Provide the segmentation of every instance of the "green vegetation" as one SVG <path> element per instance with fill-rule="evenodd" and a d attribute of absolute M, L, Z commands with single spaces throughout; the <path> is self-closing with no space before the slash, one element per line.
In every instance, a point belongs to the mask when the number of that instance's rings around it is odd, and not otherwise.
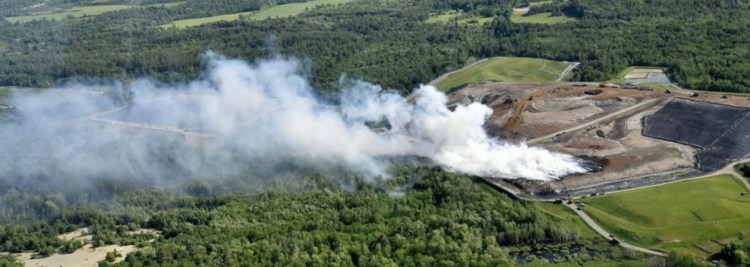
<path fill-rule="evenodd" d="M 239 13 L 200 18 L 188 19 L 174 21 L 170 23 L 161 25 L 160 27 L 165 28 L 169 28 L 173 27 L 178 28 L 184 28 L 196 26 L 223 21 L 233 21 L 238 19 L 243 16 L 252 16 L 254 12 L 242 12 L 244 13 Z"/>
<path fill-rule="evenodd" d="M 553 16 L 552 13 L 540 13 L 532 15 L 527 16 L 525 12 L 514 12 L 512 16 L 511 16 L 510 20 L 515 23 L 523 23 L 546 24 L 553 24 L 571 22 L 575 21 L 576 19 L 571 17 L 563 16 Z"/>
<path fill-rule="evenodd" d="M 556 61 L 534 58 L 504 57 L 495 57 L 450 75 L 438 83 L 437 87 L 442 90 L 446 90 L 469 83 L 478 83 L 492 80 L 507 81 L 519 81 L 534 82 L 555 81 L 567 66 L 565 63 Z"/>
<path fill-rule="evenodd" d="M 488 58 L 496 56 L 517 56 L 581 62 L 581 66 L 572 73 L 570 81 L 605 81 L 629 65 L 663 66 L 670 79 L 685 88 L 730 92 L 750 91 L 750 62 L 740 60 L 750 54 L 750 31 L 745 30 L 749 20 L 750 4 L 729 0 L 713 1 L 648 3 L 636 1 L 625 5 L 616 0 L 606 0 L 593 3 L 586 1 L 558 1 L 531 4 L 528 16 L 545 13 L 575 18 L 575 22 L 554 24 L 512 23 L 513 7 L 523 4 L 520 0 L 464 1 L 459 0 L 353 1 L 345 5 L 311 9 L 303 16 L 284 17 L 273 21 L 246 19 L 231 20 L 177 30 L 154 27 L 176 21 L 260 11 L 269 4 L 262 0 L 225 2 L 187 1 L 175 6 L 170 3 L 159 6 L 159 0 L 142 0 L 140 6 L 151 5 L 147 8 L 129 8 L 84 19 L 67 20 L 63 23 L 41 21 L 16 25 L 0 20 L 0 45 L 5 52 L 0 53 L 0 86 L 46 87 L 62 83 L 76 77 L 93 77 L 125 81 L 145 76 L 168 82 L 182 82 L 195 78 L 202 67 L 200 54 L 210 49 L 223 54 L 253 60 L 278 52 L 311 60 L 310 69 L 315 88 L 335 92 L 337 79 L 344 73 L 408 93 L 417 84 L 424 83 L 464 64 L 468 58 Z M 46 8 L 25 9 L 35 1 L 7 1 L 0 4 L 0 17 L 14 17 L 92 5 L 95 0 L 46 1 Z M 460 23 L 426 23 L 450 17 L 429 18 L 447 10 L 462 10 L 468 18 L 456 18 Z M 278 0 L 271 5 L 296 4 L 300 0 Z M 275 37 L 277 49 L 268 49 L 270 36 Z M 467 27 L 484 23 L 482 27 Z"/>
<path fill-rule="evenodd" d="M 750 162 L 746 162 L 744 163 L 736 164 L 734 167 L 735 171 L 739 174 L 746 178 L 750 178 Z"/>
<path fill-rule="evenodd" d="M 603 238 L 586 224 L 583 220 L 570 209 L 561 204 L 542 202 L 538 202 L 533 204 L 535 205 L 549 215 L 555 220 L 565 226 L 567 229 L 576 230 L 580 233 L 583 239 L 594 239 Z"/>
<path fill-rule="evenodd" d="M 589 205 L 584 210 L 603 227 L 623 240 L 642 246 L 697 255 L 702 255 L 700 251 L 693 247 L 693 244 L 718 251 L 717 245 L 710 241 L 713 239 L 722 240 L 734 238 L 739 234 L 750 234 L 746 225 L 750 225 L 750 198 L 740 195 L 748 190 L 732 176 L 723 175 L 699 180 L 688 181 L 645 189 L 589 198 L 583 201 Z"/>
<path fill-rule="evenodd" d="M 510 21 L 516 23 L 550 24 L 554 24 L 567 22 L 571 22 L 575 21 L 575 18 L 566 16 L 557 11 L 554 15 L 552 12 L 542 12 L 530 14 L 530 10 L 542 7 L 542 6 L 549 5 L 553 3 L 552 1 L 543 1 L 539 2 L 531 2 L 527 8 L 518 8 L 514 9 L 510 17 Z"/>
<path fill-rule="evenodd" d="M 347 3 L 354 0 L 314 0 L 306 2 L 290 4 L 278 5 L 261 11 L 250 17 L 254 19 L 260 20 L 269 18 L 284 17 L 293 16 L 301 13 L 309 9 L 314 8 L 319 5 L 335 5 Z"/>
<path fill-rule="evenodd" d="M 31 194 L 22 194 L 9 184 L 0 185 L 0 251 L 35 251 L 46 254 L 59 247 L 71 251 L 81 243 L 66 244 L 57 238 L 58 234 L 89 226 L 93 234 L 92 245 L 99 246 L 110 244 L 136 244 L 148 247 L 127 256 L 121 266 L 197 265 L 202 266 L 293 265 L 449 265 L 473 265 L 507 266 L 515 262 L 514 252 L 532 253 L 550 248 L 555 262 L 563 263 L 572 257 L 579 263 L 625 260 L 618 248 L 611 248 L 603 238 L 589 240 L 587 235 L 558 222 L 565 219 L 552 217 L 535 206 L 517 201 L 465 176 L 447 173 L 439 168 L 420 167 L 399 170 L 394 178 L 384 181 L 366 181 L 356 178 L 340 180 L 317 176 L 301 176 L 291 189 L 284 183 L 270 182 L 262 188 L 255 187 L 254 192 L 228 193 L 235 190 L 239 183 L 189 182 L 171 194 L 169 190 L 132 187 L 103 200 L 86 200 L 86 192 Z M 141 228 L 146 227 L 162 231 L 161 236 L 152 243 L 145 241 L 155 237 L 126 234 L 128 230 Z M 104 188 L 128 188 L 126 184 L 115 183 L 92 191 L 102 195 Z M 569 252 L 570 247 L 583 248 L 592 253 Z M 341 183 L 350 185 L 351 189 L 341 189 Z"/>
<path fill-rule="evenodd" d="M 733 266 L 750 266 L 750 239 L 742 238 L 742 239 L 733 241 L 725 246 L 720 253 L 718 253 L 714 258 L 722 260 Z"/>
<path fill-rule="evenodd" d="M 98 5 L 94 6 L 85 6 L 75 7 L 63 10 L 41 12 L 26 16 L 5 17 L 6 20 L 12 23 L 26 23 L 31 21 L 44 19 L 51 20 L 58 20 L 67 18 L 69 16 L 73 17 L 94 16 L 100 15 L 104 13 L 109 12 L 126 9 L 134 7 L 129 5 Z"/>
<path fill-rule="evenodd" d="M 432 13 L 425 22 L 428 23 L 455 23 L 462 26 L 469 25 L 481 26 L 491 22 L 496 18 L 492 16 L 483 17 L 465 13 L 459 12 L 455 10 L 450 10 L 437 13 Z"/>
<path fill-rule="evenodd" d="M 183 28 L 195 26 L 222 21 L 233 21 L 245 16 L 254 20 L 261 20 L 271 18 L 280 18 L 298 15 L 303 12 L 321 5 L 334 5 L 343 4 L 354 0 L 313 0 L 307 2 L 278 5 L 256 12 L 247 12 L 199 18 L 180 20 L 174 21 L 168 24 L 161 25 L 162 28 L 176 27 L 177 28 Z"/>

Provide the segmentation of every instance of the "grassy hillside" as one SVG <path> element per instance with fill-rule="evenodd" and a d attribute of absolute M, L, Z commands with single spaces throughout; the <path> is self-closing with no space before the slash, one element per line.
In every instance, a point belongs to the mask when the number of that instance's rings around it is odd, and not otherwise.
<path fill-rule="evenodd" d="M 437 13 L 431 13 L 427 20 L 424 21 L 427 23 L 450 23 L 454 22 L 460 25 L 477 25 L 477 26 L 492 22 L 495 17 L 481 17 L 469 14 L 461 13 L 456 10 L 450 10 Z"/>
<path fill-rule="evenodd" d="M 535 58 L 505 57 L 495 57 L 450 75 L 438 83 L 437 87 L 442 90 L 446 90 L 469 83 L 478 83 L 493 80 L 534 82 L 555 81 L 567 66 L 565 63 L 561 62 Z"/>
<path fill-rule="evenodd" d="M 161 25 L 162 28 L 172 27 L 183 28 L 195 26 L 222 21 L 233 21 L 239 19 L 240 16 L 249 16 L 250 19 L 261 20 L 269 18 L 295 16 L 307 10 L 314 8 L 319 5 L 332 5 L 341 4 L 353 1 L 354 0 L 314 0 L 309 2 L 288 4 L 274 6 L 257 12 L 247 12 L 223 15 L 208 17 L 173 21 L 173 22 L 169 24 Z"/>
<path fill-rule="evenodd" d="M 521 23 L 544 24 L 554 24 L 575 21 L 575 18 L 564 16 L 552 16 L 552 13 L 541 13 L 529 16 L 525 16 L 528 12 L 528 8 L 519 8 L 513 10 L 510 20 L 515 23 Z M 552 2 L 553 1 L 543 1 L 541 2 L 536 2 L 530 3 L 529 7 L 533 7 Z"/>
<path fill-rule="evenodd" d="M 577 19 L 565 16 L 554 16 L 550 13 L 541 13 L 529 16 L 523 16 L 524 12 L 514 12 L 511 17 L 511 21 L 515 23 L 523 23 L 546 24 L 555 24 L 559 23 L 572 22 Z"/>
<path fill-rule="evenodd" d="M 46 19 L 51 20 L 57 20 L 66 18 L 69 16 L 75 17 L 92 16 L 100 15 L 107 12 L 115 11 L 135 7 L 128 5 L 98 5 L 94 6 L 87 6 L 75 7 L 63 10 L 57 11 L 41 12 L 26 16 L 7 17 L 6 20 L 12 23 L 21 22 L 19 23 L 24 23 L 36 20 Z"/>
<path fill-rule="evenodd" d="M 670 251 L 674 250 L 697 255 L 706 256 L 703 252 L 694 247 L 694 243 L 715 252 L 721 247 L 710 240 L 715 239 L 721 240 L 734 238 L 741 233 L 746 235 L 750 233 L 750 197 L 739 194 L 748 190 L 733 177 L 728 175 L 723 175 L 704 179 L 683 182 L 645 189 L 595 197 L 585 200 L 588 205 L 584 210 L 603 227 L 624 240 L 638 245 Z"/>

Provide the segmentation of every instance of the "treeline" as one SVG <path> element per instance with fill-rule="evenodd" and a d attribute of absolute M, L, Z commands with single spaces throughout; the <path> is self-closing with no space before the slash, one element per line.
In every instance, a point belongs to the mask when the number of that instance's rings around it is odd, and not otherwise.
<path fill-rule="evenodd" d="M 123 10 L 83 20 L 68 20 L 61 22 L 39 21 L 0 29 L 0 38 L 9 47 L 0 59 L 0 84 L 37 87 L 58 84 L 74 76 L 109 78 L 124 80 L 136 77 L 150 77 L 169 82 L 183 81 L 197 77 L 201 69 L 201 54 L 207 50 L 212 50 L 234 57 L 253 59 L 279 52 L 296 56 L 303 60 L 310 59 L 311 76 L 317 88 L 333 89 L 340 75 L 347 74 L 406 91 L 464 63 L 469 56 L 480 54 L 481 43 L 492 43 L 492 37 L 481 33 L 484 29 L 467 29 L 455 26 L 423 24 L 426 14 L 409 3 L 375 2 L 349 6 L 345 9 L 329 8 L 312 12 L 308 16 L 260 21 L 219 22 L 211 26 L 190 28 L 185 30 L 158 28 L 158 24 L 165 23 L 163 9 L 157 8 Z"/>
<path fill-rule="evenodd" d="M 733 241 L 725 246 L 714 258 L 726 261 L 731 266 L 750 266 L 750 241 L 745 238 Z"/>
<path fill-rule="evenodd" d="M 121 5 L 130 5 L 147 7 L 152 5 L 173 3 L 177 5 L 160 7 L 160 9 L 169 14 L 171 19 L 210 16 L 243 12 L 256 11 L 264 8 L 282 4 L 306 2 L 311 0 L 221 0 L 209 1 L 189 0 L 185 1 L 171 0 L 142 0 L 138 1 L 128 0 L 111 0 L 107 1 L 87 0 L 53 0 L 41 1 L 35 0 L 31 1 L 25 0 L 6 0 L 0 6 L 4 7 L 0 11 L 0 17 L 31 15 L 42 12 L 52 12 L 64 9 L 81 6 L 110 5 L 118 4 Z"/>
<path fill-rule="evenodd" d="M 540 6 L 540 12 L 558 5 L 564 13 L 579 17 L 576 23 L 537 26 L 514 24 L 505 19 L 496 20 L 492 25 L 495 36 L 500 40 L 498 50 L 509 54 L 583 62 L 572 79 L 590 81 L 608 80 L 612 75 L 628 66 L 662 66 L 667 68 L 666 72 L 672 80 L 687 88 L 713 91 L 750 92 L 750 62 L 742 59 L 750 57 L 750 18 L 744 15 L 750 12 L 750 6 L 747 2 L 730 0 L 714 1 L 668 1 L 664 0 L 644 1 L 620 1 L 616 0 L 600 1 L 570 0 Z"/>
<path fill-rule="evenodd" d="M 343 74 L 362 78 L 405 92 L 446 72 L 461 67 L 468 59 L 507 55 L 538 57 L 583 63 L 574 73 L 573 80 L 594 81 L 606 80 L 630 65 L 664 66 L 670 78 L 684 87 L 706 90 L 743 92 L 750 88 L 750 62 L 744 59 L 750 57 L 750 8 L 747 2 L 731 0 L 652 1 L 595 1 L 579 0 L 557 1 L 532 8 L 530 12 L 554 11 L 579 18 L 576 22 L 551 25 L 516 24 L 509 21 L 511 7 L 522 5 L 522 1 L 505 0 L 439 1 L 355 1 L 342 7 L 332 6 L 311 10 L 296 17 L 258 21 L 243 19 L 183 29 L 163 29 L 158 26 L 178 19 L 239 12 L 257 9 L 268 1 L 225 0 L 221 2 L 190 1 L 176 6 L 127 9 L 87 18 L 58 21 L 41 21 L 0 27 L 0 86 L 44 87 L 62 83 L 76 76 L 122 80 L 149 77 L 169 82 L 180 82 L 198 77 L 202 68 L 202 53 L 210 49 L 230 56 L 252 60 L 278 52 L 294 55 L 307 62 L 314 85 L 322 90 L 335 91 L 338 78 Z M 460 26 L 455 23 L 439 24 L 424 24 L 431 12 L 458 9 L 479 16 L 497 16 L 490 27 Z"/>
<path fill-rule="evenodd" d="M 512 199 L 464 176 L 448 173 L 435 166 L 400 169 L 394 178 L 381 181 L 353 180 L 353 187 L 344 190 L 339 179 L 311 176 L 297 181 L 307 189 L 288 191 L 282 187 L 270 188 L 251 194 L 221 194 L 217 196 L 194 196 L 153 189 L 136 189 L 105 200 L 82 204 L 66 201 L 60 204 L 60 211 L 29 223 L 14 222 L 0 224 L 0 251 L 18 252 L 32 250 L 45 254 L 59 250 L 70 251 L 84 244 L 60 241 L 56 235 L 83 227 L 90 227 L 94 246 L 110 244 L 135 244 L 146 248 L 127 256 L 121 266 L 182 265 L 215 266 L 261 265 L 474 265 L 503 266 L 512 265 L 514 261 L 508 254 L 508 247 L 535 244 L 571 244 L 579 241 L 580 233 L 570 229 L 535 207 Z M 128 230 L 142 227 L 161 230 L 161 236 L 128 234 Z M 30 203 L 28 209 L 40 208 Z M 10 190 L 4 194 L 17 194 Z M 9 208 L 0 204 L 0 209 Z"/>

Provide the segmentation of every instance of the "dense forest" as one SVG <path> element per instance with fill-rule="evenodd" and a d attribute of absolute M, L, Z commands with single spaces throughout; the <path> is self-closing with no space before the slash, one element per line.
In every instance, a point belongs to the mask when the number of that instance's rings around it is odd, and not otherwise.
<path fill-rule="evenodd" d="M 606 80 L 629 65 L 665 67 L 670 78 L 685 87 L 694 89 L 743 92 L 750 89 L 749 36 L 750 4 L 744 1 L 724 0 L 669 1 L 663 0 L 636 1 L 600 0 L 555 1 L 531 8 L 530 13 L 553 10 L 562 15 L 575 16 L 578 21 L 551 25 L 511 23 L 509 19 L 511 7 L 522 5 L 524 1 L 505 0 L 483 1 L 355 1 L 347 4 L 315 8 L 298 16 L 257 21 L 246 18 L 230 22 L 221 22 L 184 29 L 158 27 L 175 20 L 259 9 L 276 1 L 225 1 L 220 3 L 193 1 L 174 6 L 143 6 L 106 13 L 100 16 L 52 21 L 44 19 L 26 23 L 0 22 L 0 79 L 0 86 L 42 87 L 63 83 L 74 78 L 127 80 L 138 77 L 150 77 L 169 82 L 189 80 L 200 74 L 203 51 L 212 50 L 234 57 L 253 59 L 280 52 L 306 60 L 315 85 L 322 90 L 335 90 L 335 81 L 344 73 L 406 92 L 417 85 L 463 65 L 470 59 L 502 55 L 541 57 L 550 59 L 583 62 L 572 79 L 588 81 Z M 477 16 L 496 16 L 491 24 L 484 26 L 453 23 L 431 24 L 424 22 L 431 12 L 458 9 Z M 2 4 L 16 7 L 3 16 L 27 14 L 31 11 L 18 8 L 18 0 Z"/>
<path fill-rule="evenodd" d="M 83 244 L 57 239 L 58 234 L 89 226 L 94 246 L 113 244 L 134 244 L 145 248 L 127 256 L 121 266 L 176 266 L 321 265 L 412 266 L 417 265 L 502 266 L 513 265 L 519 252 L 542 247 L 556 251 L 554 261 L 566 262 L 627 261 L 638 256 L 626 254 L 603 239 L 582 236 L 578 229 L 572 229 L 533 205 L 515 200 L 465 176 L 448 173 L 436 167 L 409 167 L 398 170 L 394 178 L 369 182 L 352 176 L 350 186 L 342 187 L 341 180 L 313 175 L 298 179 L 297 186 L 290 189 L 282 184 L 270 183 L 254 193 L 234 191 L 231 185 L 217 186 L 208 181 L 192 182 L 173 188 L 134 188 L 98 200 L 83 192 L 36 192 L 21 191 L 4 184 L 0 192 L 2 219 L 5 223 L 0 226 L 0 251 L 18 252 L 35 251 L 43 255 L 74 250 Z M 156 229 L 162 233 L 157 237 L 148 233 L 133 235 L 126 232 L 142 228 Z M 590 252 L 564 253 L 569 247 L 585 246 Z M 543 258 L 527 257 L 525 261 L 550 261 Z M 147 241 L 156 238 L 152 244 Z"/>
<path fill-rule="evenodd" d="M 126 4 L 135 6 L 99 15 L 13 23 L 0 18 L 0 86 L 47 87 L 80 80 L 123 81 L 146 77 L 166 82 L 182 82 L 201 76 L 208 50 L 250 61 L 279 53 L 299 58 L 314 86 L 324 93 L 336 93 L 341 75 L 359 78 L 407 93 L 413 88 L 474 59 L 496 56 L 523 56 L 582 62 L 572 79 L 586 81 L 605 81 L 627 66 L 664 66 L 672 79 L 684 87 L 706 90 L 750 92 L 750 3 L 733 0 L 584 0 L 552 1 L 531 7 L 528 13 L 575 17 L 577 21 L 550 25 L 511 23 L 512 8 L 530 4 L 522 0 L 356 0 L 345 4 L 319 6 L 294 17 L 254 20 L 248 17 L 181 29 L 164 25 L 176 20 L 258 10 L 299 0 L 261 0 L 183 1 L 172 6 L 168 0 L 6 0 L 0 2 L 0 14 L 3 18 L 57 11 L 82 5 Z M 193 176 L 165 186 L 133 184 L 114 177 L 66 191 L 8 183 L 14 178 L 0 179 L 0 252 L 33 252 L 40 256 L 71 252 L 85 245 L 79 241 L 61 240 L 57 235 L 85 227 L 93 234 L 90 245 L 129 244 L 142 248 L 115 265 L 109 257 L 101 266 L 189 266 L 322 265 L 415 266 L 419 265 L 506 266 L 522 263 L 543 266 L 552 262 L 575 265 L 628 264 L 663 266 L 701 266 L 706 262 L 682 255 L 651 259 L 613 245 L 603 238 L 584 234 L 578 228 L 535 205 L 510 198 L 475 179 L 426 166 L 397 167 L 392 178 L 369 180 L 347 173 L 329 174 L 301 173 L 259 181 L 249 175 L 232 181 Z M 449 10 L 460 10 L 469 16 L 492 18 L 488 24 L 425 23 L 432 14 Z M 716 258 L 731 264 L 748 265 L 748 241 L 729 243 Z M 14 257 L 0 255 L 0 266 L 19 266 Z M 136 229 L 155 229 L 159 232 L 130 233 Z M 7 115 L 0 112 L 0 120 L 12 120 Z"/>

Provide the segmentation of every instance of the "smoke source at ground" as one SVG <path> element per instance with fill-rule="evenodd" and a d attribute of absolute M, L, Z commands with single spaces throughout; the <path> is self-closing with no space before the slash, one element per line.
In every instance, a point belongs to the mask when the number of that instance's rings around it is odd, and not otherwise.
<path fill-rule="evenodd" d="M 320 171 L 343 168 L 366 177 L 388 176 L 387 159 L 402 156 L 426 157 L 452 171 L 481 176 L 541 180 L 551 180 L 568 174 L 586 172 L 573 157 L 522 144 L 517 145 L 490 138 L 482 127 L 492 110 L 478 103 L 458 107 L 453 111 L 446 109 L 446 95 L 431 86 L 421 86 L 414 91 L 416 103 L 409 103 L 404 97 L 366 82 L 342 79 L 340 105 L 333 106 L 319 101 L 296 60 L 279 57 L 251 63 L 208 53 L 208 67 L 201 79 L 182 85 L 161 85 L 144 79 L 133 83 L 124 90 L 133 93 L 126 104 L 119 98 L 87 93 L 68 93 L 75 91 L 92 91 L 90 86 L 68 85 L 64 88 L 18 95 L 13 99 L 15 119 L 0 125 L 0 179 L 18 183 L 35 183 L 42 181 L 73 183 L 102 177 L 161 181 L 179 176 L 190 177 L 214 173 L 240 175 L 247 169 L 285 166 L 266 162 L 293 162 Z M 122 118 L 138 118 L 142 122 L 121 123 Z M 123 106 L 127 107 L 101 116 L 94 115 Z M 159 103 L 149 108 L 134 108 L 149 103 Z"/>

